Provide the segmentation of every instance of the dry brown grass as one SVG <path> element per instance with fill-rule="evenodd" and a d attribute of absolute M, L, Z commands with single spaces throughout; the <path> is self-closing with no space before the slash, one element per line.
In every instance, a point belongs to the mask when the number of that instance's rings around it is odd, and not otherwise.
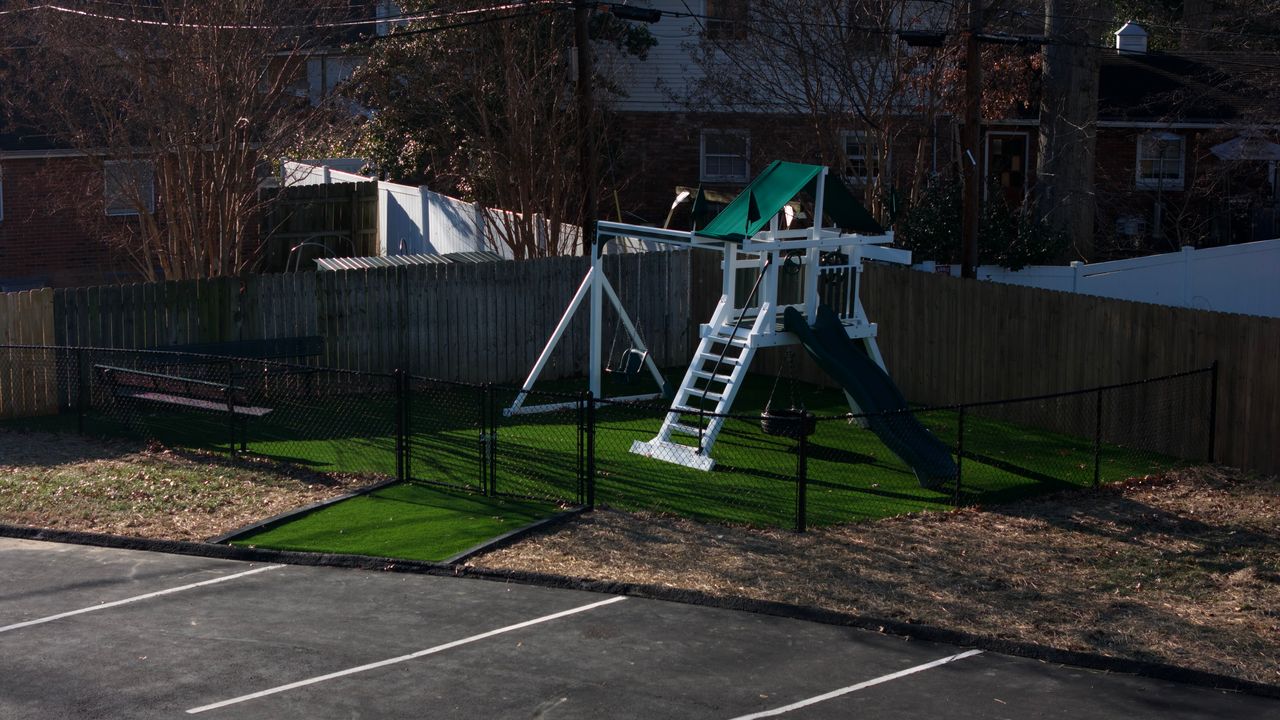
<path fill-rule="evenodd" d="M 334 496 L 371 481 L 366 478 L 324 475 L 258 462 L 232 461 L 224 455 L 177 453 L 166 449 L 90 439 L 75 435 L 0 431 L 0 522 L 37 527 L 104 533 L 156 539 L 200 541 L 294 508 Z"/>
<path fill-rule="evenodd" d="M 1280 683 L 1280 483 L 1221 469 L 1201 468 L 1106 488 L 987 509 L 903 517 L 805 533 L 710 526 L 679 518 L 601 510 L 507 548 L 471 559 L 471 565 L 694 590 L 720 596 L 780 601 L 1121 657 L 1170 663 L 1267 683 Z M 368 478 L 322 475 L 264 463 L 234 462 L 224 456 L 196 455 L 64 435 L 0 431 L 0 522 L 160 539 L 201 540 L 370 482 Z"/>
<path fill-rule="evenodd" d="M 956 630 L 1126 658 L 1169 663 L 1267 683 L 1280 683 L 1280 490 L 1275 479 L 1254 479 L 1232 471 L 1203 468 L 1134 481 L 1093 493 L 1084 492 L 982 510 L 905 517 L 796 534 L 788 531 L 717 527 L 669 517 L 600 510 L 565 526 L 471 560 L 476 567 L 552 573 L 587 579 L 661 585 L 719 595 L 786 602 L 889 619 L 926 623 Z"/>

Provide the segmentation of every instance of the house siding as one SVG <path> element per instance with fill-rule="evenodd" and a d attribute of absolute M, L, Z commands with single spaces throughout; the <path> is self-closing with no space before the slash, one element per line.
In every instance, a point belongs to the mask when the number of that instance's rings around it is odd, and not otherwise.
<path fill-rule="evenodd" d="M 690 51 L 702 42 L 701 26 L 697 18 L 664 16 L 659 22 L 646 26 L 658 44 L 649 50 L 645 59 L 619 55 L 611 51 L 602 53 L 599 61 L 605 74 L 613 77 L 625 95 L 613 101 L 618 110 L 625 112 L 668 112 L 684 109 L 691 89 L 703 75 Z M 686 2 L 663 0 L 642 1 L 635 5 L 672 12 L 705 14 L 705 0 L 690 0 Z"/>
<path fill-rule="evenodd" d="M 619 193 L 621 205 L 634 214 L 625 221 L 661 225 L 666 218 L 678 186 L 699 186 L 735 193 L 747 183 L 700 183 L 701 134 L 703 130 L 743 130 L 750 135 L 750 155 L 748 161 L 748 180 L 775 159 L 812 162 L 811 135 L 806 128 L 798 127 L 795 116 L 742 115 L 727 113 L 621 113 L 619 119 L 622 135 L 628 138 L 625 162 L 632 180 Z"/>
<path fill-rule="evenodd" d="M 78 198 L 80 203 L 101 212 L 101 178 L 72 158 L 48 158 L 44 159 L 0 159 L 0 170 L 3 174 L 4 216 L 0 223 L 0 288 L 13 289 L 37 286 L 72 286 L 135 279 L 124 258 L 99 240 L 87 211 L 68 210 L 68 198 Z"/>
<path fill-rule="evenodd" d="M 736 194 L 746 183 L 700 182 L 700 138 L 703 130 L 743 130 L 751 136 L 747 178 L 752 178 L 771 162 L 778 160 L 811 163 L 821 163 L 814 131 L 803 116 L 724 113 L 647 113 L 618 113 L 617 135 L 627 139 L 622 148 L 621 165 L 626 168 L 629 180 L 619 189 L 619 203 L 626 213 L 623 221 L 661 225 L 666 218 L 679 186 L 697 187 Z M 927 125 L 922 122 L 906 129 L 892 149 L 893 161 L 884 182 L 899 184 L 911 174 L 928 172 L 934 156 L 932 135 Z M 602 218 L 614 219 L 612 202 L 608 201 L 602 209 Z M 925 164 L 924 168 L 915 168 L 917 160 Z M 946 163 L 946 157 L 939 155 L 939 162 Z M 924 141 L 923 154 L 917 144 Z"/>

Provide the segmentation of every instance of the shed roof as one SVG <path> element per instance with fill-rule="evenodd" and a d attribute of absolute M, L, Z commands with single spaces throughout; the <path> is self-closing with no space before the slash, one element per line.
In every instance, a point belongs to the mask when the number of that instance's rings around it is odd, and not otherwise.
<path fill-rule="evenodd" d="M 504 257 L 489 251 L 474 251 L 440 254 L 414 254 L 368 257 L 348 257 L 320 258 L 316 260 L 317 271 L 353 270 L 437 264 L 471 264 L 501 261 Z"/>

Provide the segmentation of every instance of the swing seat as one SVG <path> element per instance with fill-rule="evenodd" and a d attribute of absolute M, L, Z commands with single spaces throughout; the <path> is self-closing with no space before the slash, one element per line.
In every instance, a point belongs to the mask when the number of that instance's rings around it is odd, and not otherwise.
<path fill-rule="evenodd" d="M 761 414 L 761 430 L 768 435 L 797 439 L 810 436 L 815 432 L 817 423 L 816 417 L 806 411 L 804 407 L 793 407 L 785 409 L 777 409 L 767 406 Z"/>
<path fill-rule="evenodd" d="M 637 378 L 643 368 L 648 353 L 634 348 L 630 348 L 622 353 L 617 364 L 611 368 L 606 368 L 607 372 L 621 375 L 624 382 L 629 384 Z"/>

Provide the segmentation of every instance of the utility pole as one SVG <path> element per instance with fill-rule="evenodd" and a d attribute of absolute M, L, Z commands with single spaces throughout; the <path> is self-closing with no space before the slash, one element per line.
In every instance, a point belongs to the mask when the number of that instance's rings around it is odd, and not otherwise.
<path fill-rule="evenodd" d="M 574 10 L 577 75 L 578 147 L 580 158 L 579 171 L 583 192 L 582 234 L 581 241 L 583 250 L 594 241 L 598 200 L 596 169 L 596 150 L 591 120 L 594 113 L 593 86 L 593 60 L 588 33 L 588 22 L 593 5 L 583 0 L 575 0 Z"/>
<path fill-rule="evenodd" d="M 981 214 L 982 175 L 981 128 L 982 69 L 980 51 L 980 36 L 983 24 L 981 0 L 969 0 L 969 31 L 966 39 L 965 98 L 965 111 L 963 125 L 961 164 L 963 168 L 962 253 L 962 278 L 975 278 L 978 258 L 977 243 Z"/>

